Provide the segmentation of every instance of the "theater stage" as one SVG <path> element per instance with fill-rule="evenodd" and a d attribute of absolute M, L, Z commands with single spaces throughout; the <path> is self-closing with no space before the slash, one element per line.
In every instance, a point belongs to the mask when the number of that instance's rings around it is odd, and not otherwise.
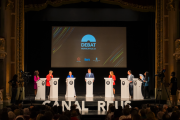
<path fill-rule="evenodd" d="M 58 99 L 52 99 L 40 100 L 36 100 L 34 99 L 34 95 L 32 95 L 26 96 L 25 100 L 22 102 L 25 104 L 31 104 L 29 103 L 36 104 L 43 104 L 44 101 L 51 101 L 51 104 L 54 104 L 55 101 L 58 101 L 60 105 L 62 101 L 71 101 L 71 105 L 75 103 L 75 101 L 79 101 L 78 102 L 80 105 L 80 107 L 83 100 L 85 102 L 85 106 L 89 108 L 97 107 L 94 109 L 97 109 L 98 101 L 104 101 L 106 103 L 112 101 L 114 101 L 115 104 L 115 100 L 116 101 L 118 105 L 116 106 L 122 106 L 128 103 L 133 107 L 141 107 L 142 104 L 148 104 L 146 103 L 155 104 L 155 102 L 156 104 L 155 99 L 152 95 L 151 98 L 152 99 L 121 99 L 121 96 L 117 94 L 114 98 L 105 98 L 105 95 L 103 94 L 94 94 L 94 97 L 92 98 L 87 98 L 86 99 L 85 94 L 76 95 L 78 96 L 75 98 L 65 98 L 65 95 L 63 94 L 59 94 L 59 95 Z M 161 104 L 165 104 L 166 102 L 166 100 L 161 100 L 160 102 Z M 157 101 L 157 105 L 158 103 L 159 105 L 159 101 Z"/>

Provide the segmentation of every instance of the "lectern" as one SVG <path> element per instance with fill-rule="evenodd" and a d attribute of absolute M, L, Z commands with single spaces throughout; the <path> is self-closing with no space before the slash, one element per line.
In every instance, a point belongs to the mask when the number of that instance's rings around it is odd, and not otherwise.
<path fill-rule="evenodd" d="M 36 100 L 45 100 L 45 92 L 46 82 L 46 78 L 40 78 L 37 82 L 36 80 L 37 86 L 37 93 L 35 99 Z"/>
<path fill-rule="evenodd" d="M 142 94 L 141 85 L 142 87 L 142 81 L 137 78 L 134 78 L 133 81 L 133 99 L 144 99 L 144 98 Z"/>
<path fill-rule="evenodd" d="M 58 82 L 59 78 L 53 78 L 49 81 L 50 83 L 50 99 L 55 99 L 53 98 L 58 99 Z"/>
<path fill-rule="evenodd" d="M 65 97 L 73 97 L 74 98 L 75 93 L 74 82 L 75 78 L 67 78 L 66 81 L 66 93 Z"/>
<path fill-rule="evenodd" d="M 129 82 L 130 84 L 129 80 L 126 79 L 128 78 L 120 78 L 121 82 L 121 98 L 125 99 L 123 98 L 129 98 Z"/>
<path fill-rule="evenodd" d="M 86 82 L 86 97 L 93 97 L 93 84 L 94 78 L 85 78 Z"/>
<path fill-rule="evenodd" d="M 111 78 L 104 78 L 105 80 L 105 97 L 114 97 L 113 90 L 113 79 Z"/>

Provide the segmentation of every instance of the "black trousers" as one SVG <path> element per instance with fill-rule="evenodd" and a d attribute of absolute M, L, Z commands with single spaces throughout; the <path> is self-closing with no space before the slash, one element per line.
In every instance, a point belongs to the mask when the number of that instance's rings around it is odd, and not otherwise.
<path fill-rule="evenodd" d="M 133 83 L 129 83 L 129 92 L 130 96 L 133 96 Z"/>
<path fill-rule="evenodd" d="M 149 86 L 144 86 L 144 97 L 145 99 L 147 94 L 148 94 L 148 98 L 150 98 L 149 90 Z"/>
<path fill-rule="evenodd" d="M 46 95 L 49 96 L 50 92 L 50 86 L 46 86 Z"/>
<path fill-rule="evenodd" d="M 17 90 L 17 88 L 12 88 L 12 92 L 11 103 L 14 104 L 15 104 L 16 100 Z"/>

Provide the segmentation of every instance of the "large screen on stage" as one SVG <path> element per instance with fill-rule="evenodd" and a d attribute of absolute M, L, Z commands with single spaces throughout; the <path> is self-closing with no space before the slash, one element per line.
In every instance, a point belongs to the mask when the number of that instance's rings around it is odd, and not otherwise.
<path fill-rule="evenodd" d="M 54 26 L 52 27 L 51 60 L 51 67 L 113 67 L 126 68 L 127 66 L 126 40 L 126 27 L 77 27 L 69 26 L 65 27 L 59 26 Z"/>

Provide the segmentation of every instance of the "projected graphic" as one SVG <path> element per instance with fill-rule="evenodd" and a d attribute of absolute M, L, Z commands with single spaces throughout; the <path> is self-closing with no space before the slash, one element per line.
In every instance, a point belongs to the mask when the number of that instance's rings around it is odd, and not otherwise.
<path fill-rule="evenodd" d="M 51 62 L 51 67 L 120 67 L 124 68 L 127 67 L 126 50 L 126 28 L 124 27 L 66 27 L 54 26 L 53 28 L 52 26 L 52 31 Z"/>
<path fill-rule="evenodd" d="M 96 40 L 94 36 L 89 34 L 84 36 L 83 37 L 81 41 L 81 49 L 84 50 L 96 50 L 95 46 L 96 44 Z"/>

